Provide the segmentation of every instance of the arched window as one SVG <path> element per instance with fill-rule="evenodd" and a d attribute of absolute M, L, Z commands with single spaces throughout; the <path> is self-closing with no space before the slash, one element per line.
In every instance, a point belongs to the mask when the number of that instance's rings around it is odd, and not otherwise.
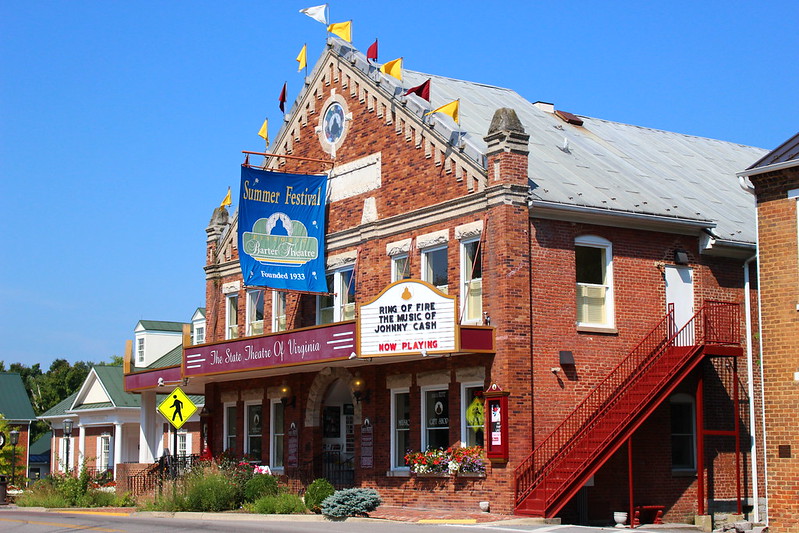
<path fill-rule="evenodd" d="M 577 321 L 577 326 L 602 327 L 611 328 L 615 326 L 613 288 L 613 268 L 612 243 L 601 237 L 590 235 L 575 238 L 575 254 Z"/>

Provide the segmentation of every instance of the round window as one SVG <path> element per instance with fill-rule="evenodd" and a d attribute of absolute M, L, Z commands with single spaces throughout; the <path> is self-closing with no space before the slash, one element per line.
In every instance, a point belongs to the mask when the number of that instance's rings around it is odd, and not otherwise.
<path fill-rule="evenodd" d="M 344 132 L 345 114 L 342 105 L 337 102 L 334 102 L 326 109 L 323 121 L 323 128 L 326 141 L 331 144 L 334 144 L 340 140 Z"/>

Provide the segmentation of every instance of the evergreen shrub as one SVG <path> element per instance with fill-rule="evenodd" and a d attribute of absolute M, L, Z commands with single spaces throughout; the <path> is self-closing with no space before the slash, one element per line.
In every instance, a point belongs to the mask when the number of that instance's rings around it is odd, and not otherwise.
<path fill-rule="evenodd" d="M 352 488 L 338 491 L 324 500 L 321 505 L 321 512 L 326 516 L 337 518 L 341 518 L 349 516 L 368 516 L 368 513 L 374 511 L 383 502 L 376 490 L 365 488 Z"/>

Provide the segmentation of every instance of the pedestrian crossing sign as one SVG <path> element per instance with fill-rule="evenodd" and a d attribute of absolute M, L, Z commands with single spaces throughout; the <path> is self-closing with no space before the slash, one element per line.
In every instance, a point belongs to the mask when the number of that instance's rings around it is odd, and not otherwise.
<path fill-rule="evenodd" d="M 176 387 L 159 405 L 157 409 L 166 419 L 170 423 L 177 429 L 180 429 L 189 418 L 197 411 L 197 407 L 179 387 Z"/>

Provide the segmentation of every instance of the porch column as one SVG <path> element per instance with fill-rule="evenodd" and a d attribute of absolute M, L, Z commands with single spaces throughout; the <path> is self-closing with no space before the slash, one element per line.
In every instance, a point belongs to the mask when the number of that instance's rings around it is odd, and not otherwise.
<path fill-rule="evenodd" d="M 155 432 L 156 420 L 156 393 L 152 391 L 141 392 L 140 430 L 139 453 L 139 463 L 151 463 L 155 461 L 159 442 Z"/>
<path fill-rule="evenodd" d="M 79 427 L 79 434 L 78 453 L 76 454 L 76 458 L 78 462 L 75 469 L 79 472 L 83 465 L 85 455 L 86 437 L 86 427 L 82 423 Z"/>
<path fill-rule="evenodd" d="M 113 465 L 113 470 L 114 480 L 116 480 L 117 474 L 117 469 L 116 465 L 122 462 L 122 448 L 123 440 L 122 423 L 118 422 L 114 424 L 114 438 Z"/>

